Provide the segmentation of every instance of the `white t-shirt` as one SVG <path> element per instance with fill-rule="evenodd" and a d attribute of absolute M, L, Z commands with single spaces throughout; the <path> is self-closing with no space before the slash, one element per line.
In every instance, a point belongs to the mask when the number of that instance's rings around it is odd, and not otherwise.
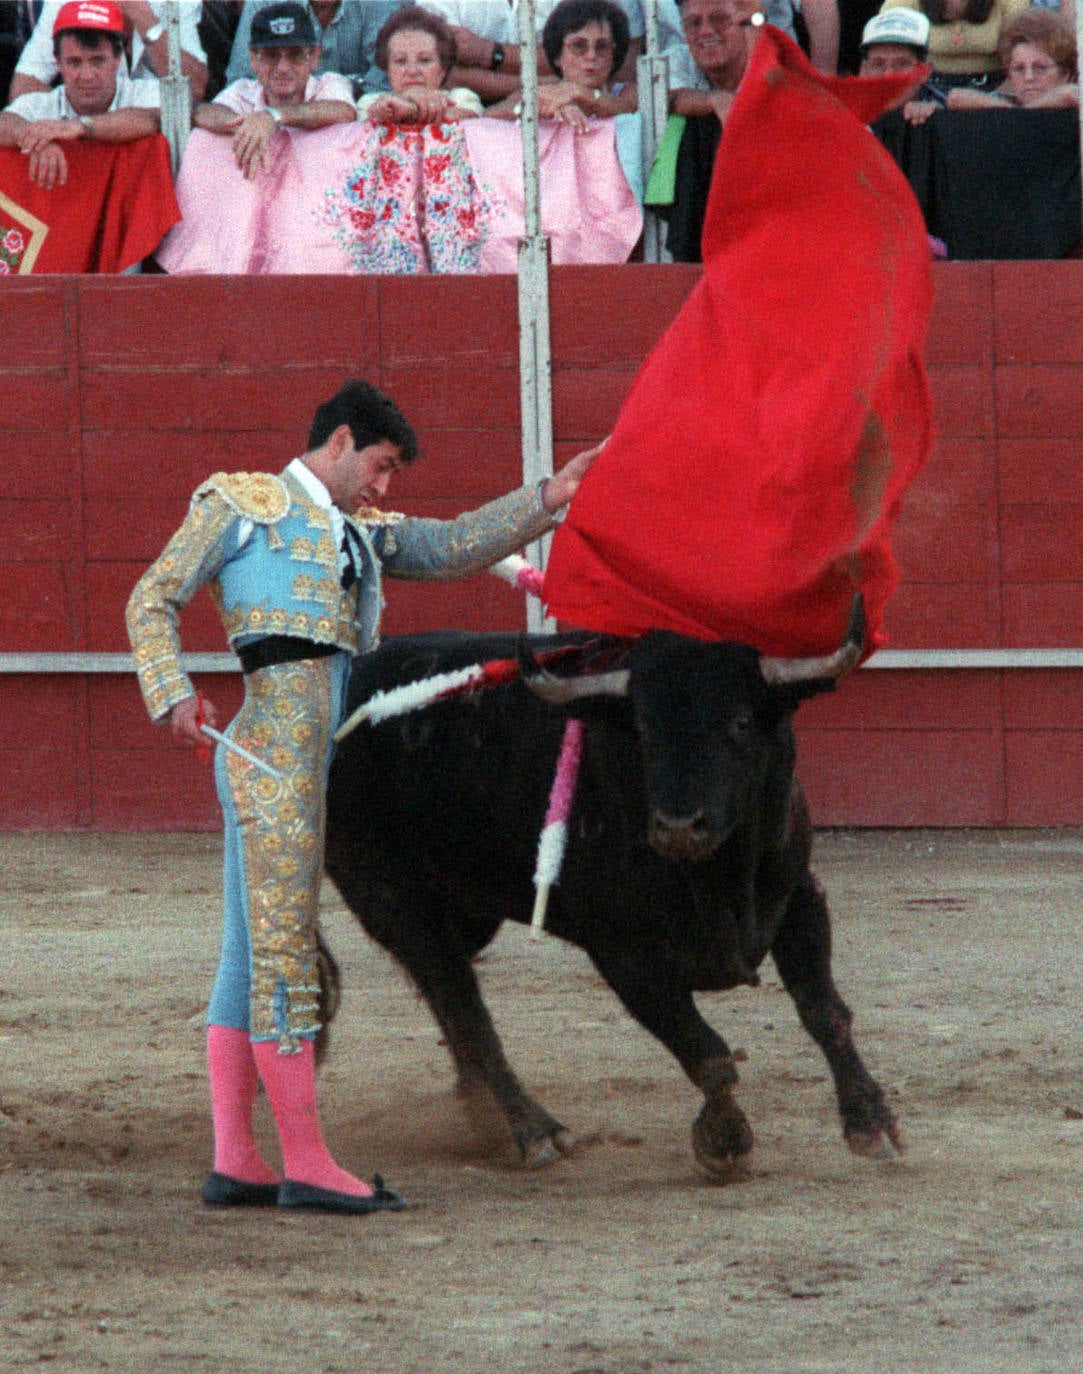
<path fill-rule="evenodd" d="M 45 0 L 40 16 L 15 68 L 16 73 L 35 78 L 49 86 L 59 74 L 53 51 L 53 27 L 63 0 Z M 205 64 L 207 59 L 198 34 L 198 24 L 202 8 L 200 0 L 180 0 L 180 47 Z M 157 75 L 146 60 L 143 40 L 137 31 L 132 32 L 132 76 L 138 78 L 152 78 Z M 161 20 L 164 4 L 151 1 L 151 7 Z"/>
<path fill-rule="evenodd" d="M 267 109 L 267 104 L 263 90 L 258 81 L 251 78 L 243 78 L 234 82 L 214 97 L 214 104 L 224 105 L 239 114 L 244 115 L 256 110 Z M 353 107 L 354 99 L 350 79 L 338 73 L 324 73 L 310 77 L 306 83 L 304 103 L 319 100 L 339 100 Z"/>
<path fill-rule="evenodd" d="M 30 122 L 43 119 L 71 119 L 79 117 L 67 98 L 65 89 L 62 85 L 45 92 L 31 92 L 18 97 L 6 107 L 5 113 L 14 114 Z M 159 80 L 130 80 L 121 68 L 117 74 L 116 93 L 109 107 L 110 111 L 128 108 L 159 109 L 161 105 Z"/>

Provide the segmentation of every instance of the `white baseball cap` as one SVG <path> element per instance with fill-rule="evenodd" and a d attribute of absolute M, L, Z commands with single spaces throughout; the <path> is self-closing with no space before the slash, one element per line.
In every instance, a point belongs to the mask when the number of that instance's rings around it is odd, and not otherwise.
<path fill-rule="evenodd" d="M 912 47 L 925 52 L 929 43 L 930 22 L 926 15 L 916 10 L 904 7 L 898 7 L 882 11 L 871 18 L 863 30 L 860 47 L 862 51 L 875 44 L 898 44 Z"/>

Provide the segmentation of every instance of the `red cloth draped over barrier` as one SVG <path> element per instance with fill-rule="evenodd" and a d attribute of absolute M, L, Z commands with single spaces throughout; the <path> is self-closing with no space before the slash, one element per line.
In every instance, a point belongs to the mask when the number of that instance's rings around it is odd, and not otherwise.
<path fill-rule="evenodd" d="M 161 134 L 121 144 L 73 141 L 62 146 L 69 167 L 66 185 L 45 191 L 27 177 L 28 158 L 16 149 L 0 149 L 0 275 L 36 273 L 119 273 L 151 253 L 168 229 L 181 218 L 174 193 L 168 144 Z"/>
<path fill-rule="evenodd" d="M 576 626 L 624 635 L 663 627 L 699 638 L 742 641 L 772 655 L 819 655 L 836 649 L 845 631 L 854 589 L 864 593 L 872 648 L 897 577 L 888 537 L 901 493 L 929 456 L 931 415 L 922 355 L 931 297 L 928 243 L 920 211 L 902 175 L 865 124 L 901 93 L 906 80 L 825 79 L 779 31 L 764 27 L 728 118 L 715 165 L 703 238 L 704 275 L 638 374 L 605 449 L 586 476 L 553 543 L 542 593 L 551 613 Z"/>

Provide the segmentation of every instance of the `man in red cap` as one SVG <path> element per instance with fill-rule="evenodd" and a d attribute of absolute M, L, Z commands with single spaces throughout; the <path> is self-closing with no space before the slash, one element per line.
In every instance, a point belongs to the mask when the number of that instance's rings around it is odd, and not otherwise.
<path fill-rule="evenodd" d="M 82 138 L 110 143 L 127 142 L 158 133 L 160 126 L 160 94 L 157 80 L 131 80 L 122 66 L 124 23 L 119 7 L 110 0 L 74 0 L 61 6 L 54 23 L 54 52 L 63 84 L 51 90 L 20 95 L 0 115 L 0 146 L 17 148 L 29 157 L 28 176 L 46 191 L 67 183 L 68 163 L 62 144 Z"/>
<path fill-rule="evenodd" d="M 166 6 L 159 0 L 120 0 L 117 6 L 124 18 L 125 32 L 130 44 L 128 74 L 137 79 L 163 78 L 168 72 L 168 41 L 164 19 Z M 53 35 L 58 13 L 67 0 L 46 0 L 34 8 L 38 16 L 32 32 L 18 59 L 11 82 L 10 99 L 32 92 L 43 92 L 52 88 L 58 75 L 53 45 Z M 201 6 L 193 3 L 178 4 L 181 72 L 189 81 L 193 102 L 203 98 L 208 80 L 208 67 L 200 33 Z"/>

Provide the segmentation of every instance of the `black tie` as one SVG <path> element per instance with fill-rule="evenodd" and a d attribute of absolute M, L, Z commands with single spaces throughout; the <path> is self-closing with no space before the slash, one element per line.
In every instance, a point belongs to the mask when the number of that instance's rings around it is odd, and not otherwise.
<path fill-rule="evenodd" d="M 341 577 L 341 585 L 343 590 L 348 590 L 358 579 L 359 570 L 362 564 L 359 535 L 349 525 L 345 523 L 341 548 L 344 558 L 344 565 Z"/>

